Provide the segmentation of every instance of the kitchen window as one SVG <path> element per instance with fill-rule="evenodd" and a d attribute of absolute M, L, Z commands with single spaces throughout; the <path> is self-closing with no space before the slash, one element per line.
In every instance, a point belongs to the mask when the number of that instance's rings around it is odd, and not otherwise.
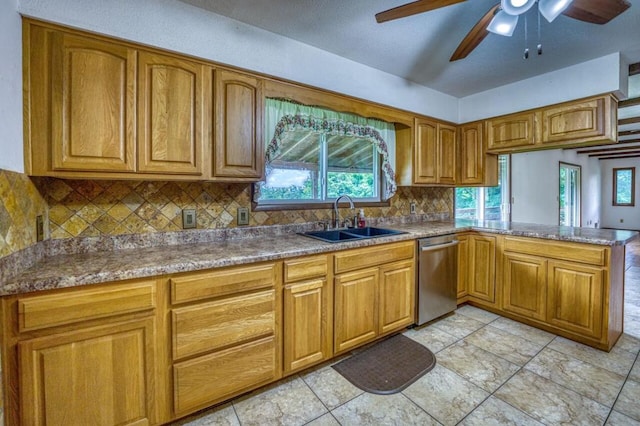
<path fill-rule="evenodd" d="M 455 193 L 455 219 L 489 220 L 510 221 L 510 155 L 500 155 L 498 159 L 498 185 L 493 187 L 466 187 L 456 188 Z"/>
<path fill-rule="evenodd" d="M 635 167 L 631 167 L 629 168 L 613 168 L 613 206 L 635 206 Z"/>
<path fill-rule="evenodd" d="M 342 194 L 348 194 L 357 202 L 378 203 L 389 199 L 396 189 L 390 145 L 395 145 L 395 129 L 393 124 L 328 110 L 275 99 L 267 99 L 265 124 L 268 140 L 265 157 L 265 180 L 254 186 L 254 200 L 257 204 L 257 209 L 296 208 L 309 208 L 310 203 L 318 205 L 329 203 Z"/>

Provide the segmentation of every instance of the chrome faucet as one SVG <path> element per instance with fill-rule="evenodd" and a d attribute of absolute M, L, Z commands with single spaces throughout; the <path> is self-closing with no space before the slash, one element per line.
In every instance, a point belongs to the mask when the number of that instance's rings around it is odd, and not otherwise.
<path fill-rule="evenodd" d="M 351 210 L 352 209 L 354 209 L 354 204 L 352 199 L 349 195 L 345 194 L 344 194 L 342 195 L 341 195 L 336 199 L 334 203 L 333 220 L 334 228 L 340 228 L 341 226 L 339 212 L 338 208 L 338 204 L 342 198 L 346 198 L 349 202 Z"/>

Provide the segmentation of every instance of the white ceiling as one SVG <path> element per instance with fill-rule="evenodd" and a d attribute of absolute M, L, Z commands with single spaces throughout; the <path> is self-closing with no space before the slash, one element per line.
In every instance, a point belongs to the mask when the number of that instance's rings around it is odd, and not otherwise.
<path fill-rule="evenodd" d="M 532 53 L 527 61 L 522 58 L 524 46 L 524 21 L 521 17 L 513 37 L 509 38 L 491 34 L 465 59 L 450 64 L 449 58 L 471 27 L 495 4 L 498 0 L 471 0 L 444 8 L 380 24 L 375 21 L 375 13 L 407 3 L 411 0 L 182 0 L 188 3 L 251 25 L 268 30 L 454 96 L 461 97 L 582 62 L 614 52 L 623 52 L 631 62 L 640 62 L 640 0 L 631 0 L 632 7 L 612 21 L 603 26 L 581 22 L 561 15 L 551 24 L 541 18 L 542 57 Z M 537 15 L 534 8 L 527 13 L 529 34 L 529 47 L 533 52 L 537 43 Z"/>

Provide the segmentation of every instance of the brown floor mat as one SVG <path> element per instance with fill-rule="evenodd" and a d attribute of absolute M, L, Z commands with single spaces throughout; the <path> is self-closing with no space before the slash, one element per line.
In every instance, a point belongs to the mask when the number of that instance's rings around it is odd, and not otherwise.
<path fill-rule="evenodd" d="M 411 384 L 434 367 L 436 363 L 436 357 L 430 350 L 411 339 L 399 334 L 379 343 L 332 366 L 336 370 L 350 382 L 359 388 L 371 393 L 380 394 L 391 394 L 399 392 Z"/>

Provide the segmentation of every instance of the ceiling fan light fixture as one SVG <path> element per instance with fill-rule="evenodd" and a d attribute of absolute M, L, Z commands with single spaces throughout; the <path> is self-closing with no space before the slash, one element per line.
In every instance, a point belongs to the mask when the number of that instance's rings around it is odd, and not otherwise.
<path fill-rule="evenodd" d="M 539 5 L 538 5 L 540 13 L 543 15 L 548 22 L 552 22 L 556 18 L 571 4 L 573 0 L 539 0 Z"/>
<path fill-rule="evenodd" d="M 504 36 L 512 36 L 518 21 L 518 16 L 509 14 L 504 11 L 505 10 L 500 10 L 493 18 L 487 27 L 487 30 L 493 33 Z"/>
<path fill-rule="evenodd" d="M 535 4 L 536 0 L 501 0 L 501 9 L 505 12 L 510 15 L 514 15 L 516 16 L 526 12 Z"/>

